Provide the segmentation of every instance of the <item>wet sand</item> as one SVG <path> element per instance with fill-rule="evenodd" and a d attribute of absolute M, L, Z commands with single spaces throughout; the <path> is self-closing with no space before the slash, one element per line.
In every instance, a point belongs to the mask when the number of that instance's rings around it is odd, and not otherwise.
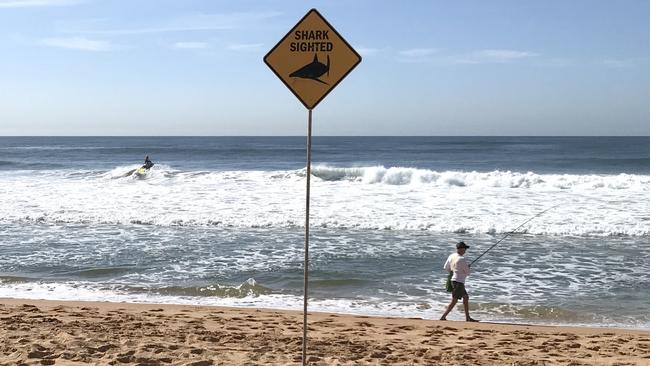
<path fill-rule="evenodd" d="M 92 302 L 71 302 L 0 299 L 0 365 L 124 365 L 297 365 L 301 364 L 302 312 L 245 308 L 234 308 Z M 650 332 L 618 329 L 515 325 L 358 316 L 322 313 L 314 313 L 309 316 L 309 360 L 311 365 L 537 365 L 650 365 Z"/>

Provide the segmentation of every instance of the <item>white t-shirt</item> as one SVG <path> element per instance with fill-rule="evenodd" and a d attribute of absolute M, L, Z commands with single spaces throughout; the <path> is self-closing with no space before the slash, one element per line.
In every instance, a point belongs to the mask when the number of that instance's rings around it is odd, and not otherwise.
<path fill-rule="evenodd" d="M 453 271 L 452 281 L 464 283 L 466 278 L 470 274 L 470 270 L 469 265 L 465 257 L 457 253 L 454 253 L 449 256 L 444 265 L 444 269 L 448 271 Z"/>

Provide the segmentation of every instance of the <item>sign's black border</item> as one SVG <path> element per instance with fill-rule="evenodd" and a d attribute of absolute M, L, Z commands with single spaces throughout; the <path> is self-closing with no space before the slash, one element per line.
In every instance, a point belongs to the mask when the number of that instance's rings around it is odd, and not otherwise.
<path fill-rule="evenodd" d="M 362 61 L 362 58 L 356 51 L 336 30 L 314 7 L 311 10 L 307 12 L 285 36 L 265 55 L 263 59 L 265 63 L 287 87 L 301 102 L 308 110 L 314 109 L 349 73 Z M 274 69 L 267 60 L 269 56 L 285 39 L 291 35 L 298 26 L 302 23 L 304 19 L 313 12 L 315 12 L 340 39 L 347 45 L 358 58 L 358 60 L 327 92 L 310 107 L 305 102 Z"/>

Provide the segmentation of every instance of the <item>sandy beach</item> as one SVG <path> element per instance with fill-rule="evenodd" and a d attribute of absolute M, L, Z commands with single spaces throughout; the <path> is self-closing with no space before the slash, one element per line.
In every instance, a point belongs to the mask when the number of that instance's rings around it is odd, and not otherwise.
<path fill-rule="evenodd" d="M 212 307 L 94 302 L 69 302 L 2 299 L 0 303 L 0 365 L 80 365 L 84 364 L 111 365 L 129 364 L 148 365 L 296 365 L 301 361 L 302 312 L 291 311 Z M 309 317 L 310 327 L 309 360 L 312 365 L 608 365 L 650 365 L 650 332 L 616 329 L 518 325 L 357 316 L 313 312 Z"/>

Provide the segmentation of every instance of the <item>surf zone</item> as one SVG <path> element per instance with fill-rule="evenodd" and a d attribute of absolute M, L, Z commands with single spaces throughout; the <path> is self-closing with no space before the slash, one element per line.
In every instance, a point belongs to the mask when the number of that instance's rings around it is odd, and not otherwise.
<path fill-rule="evenodd" d="M 294 38 L 295 42 L 290 42 L 289 48 L 291 52 L 331 52 L 333 49 L 333 44 L 329 40 L 329 30 L 298 30 L 294 32 Z"/>

